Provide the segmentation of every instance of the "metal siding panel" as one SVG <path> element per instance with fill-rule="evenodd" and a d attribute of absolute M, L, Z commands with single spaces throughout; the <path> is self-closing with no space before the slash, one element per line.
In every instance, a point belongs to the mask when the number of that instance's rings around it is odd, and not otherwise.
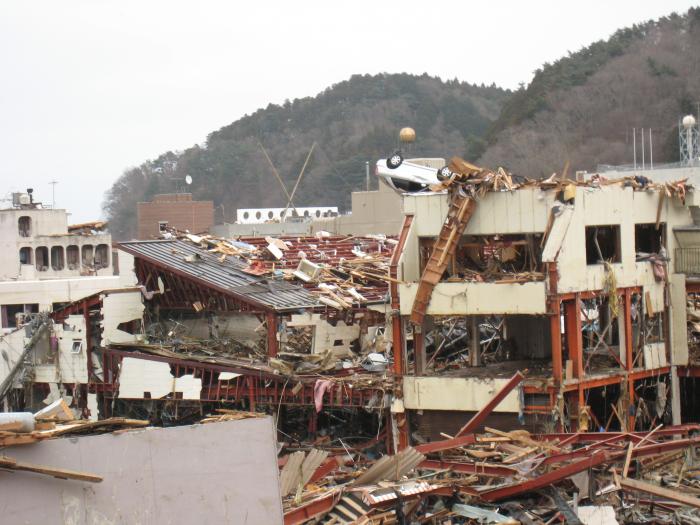
<path fill-rule="evenodd" d="M 301 286 L 284 282 L 285 289 L 275 288 L 275 281 L 270 286 L 265 279 L 245 273 L 241 269 L 247 266 L 242 262 L 229 256 L 224 263 L 219 262 L 217 256 L 186 241 L 176 240 L 165 241 L 142 241 L 121 243 L 122 247 L 138 256 L 140 255 L 156 261 L 165 268 L 171 268 L 198 279 L 213 286 L 229 290 L 232 294 L 242 296 L 276 310 L 283 310 L 319 306 L 318 302 L 314 296 Z M 268 287 L 269 291 L 255 291 L 237 290 L 237 288 L 258 283 L 262 287 Z M 183 258 L 197 254 L 203 258 L 198 262 L 186 262 Z"/>

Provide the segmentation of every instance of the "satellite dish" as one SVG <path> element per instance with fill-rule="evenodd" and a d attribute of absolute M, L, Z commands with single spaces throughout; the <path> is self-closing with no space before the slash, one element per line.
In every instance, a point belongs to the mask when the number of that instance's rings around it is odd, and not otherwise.
<path fill-rule="evenodd" d="M 163 281 L 161 277 L 158 277 L 157 281 L 158 289 L 160 294 L 164 294 L 165 292 L 165 286 Z"/>
<path fill-rule="evenodd" d="M 191 176 L 189 174 L 185 176 L 185 181 L 187 185 L 191 185 L 193 180 Z"/>

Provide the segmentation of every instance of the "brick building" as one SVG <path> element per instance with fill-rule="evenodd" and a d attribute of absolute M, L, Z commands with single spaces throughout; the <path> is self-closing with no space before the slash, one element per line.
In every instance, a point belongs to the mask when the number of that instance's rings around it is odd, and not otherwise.
<path fill-rule="evenodd" d="M 163 194 L 155 195 L 152 202 L 141 202 L 137 204 L 138 239 L 149 239 L 158 236 L 160 231 L 166 226 L 197 233 L 208 231 L 214 223 L 214 206 L 212 201 L 193 201 L 191 193 L 179 193 L 175 194 Z"/>

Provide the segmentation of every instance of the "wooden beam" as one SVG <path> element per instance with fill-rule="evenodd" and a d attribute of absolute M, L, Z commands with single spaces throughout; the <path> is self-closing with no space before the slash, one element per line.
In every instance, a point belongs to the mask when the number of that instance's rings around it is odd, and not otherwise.
<path fill-rule="evenodd" d="M 697 508 L 700 508 L 700 499 L 688 495 L 681 490 L 672 490 L 638 480 L 624 478 L 620 480 L 620 484 L 623 488 L 634 491 L 643 492 L 664 498 Z"/>
<path fill-rule="evenodd" d="M 77 480 L 95 483 L 102 482 L 103 477 L 83 472 L 74 471 L 65 469 L 61 469 L 37 465 L 22 463 L 6 456 L 0 456 L 0 468 L 32 472 L 50 476 L 60 479 L 68 479 Z"/>

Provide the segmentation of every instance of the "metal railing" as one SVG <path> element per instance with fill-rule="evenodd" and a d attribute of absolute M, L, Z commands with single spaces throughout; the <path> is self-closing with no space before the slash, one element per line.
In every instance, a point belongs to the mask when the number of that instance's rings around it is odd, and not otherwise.
<path fill-rule="evenodd" d="M 700 275 L 700 248 L 675 248 L 675 273 L 682 273 L 688 275 Z"/>

